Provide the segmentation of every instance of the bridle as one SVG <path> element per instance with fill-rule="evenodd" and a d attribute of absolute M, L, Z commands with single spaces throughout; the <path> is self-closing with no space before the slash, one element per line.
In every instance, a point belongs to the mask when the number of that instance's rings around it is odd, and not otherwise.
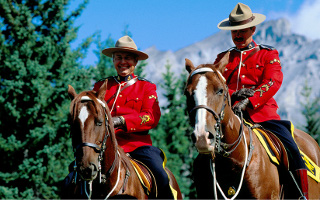
<path fill-rule="evenodd" d="M 245 135 L 243 129 L 243 120 L 242 113 L 240 113 L 241 120 L 239 119 L 241 124 L 239 131 L 239 135 L 235 142 L 229 144 L 221 142 L 222 137 L 223 139 L 222 126 L 222 121 L 224 118 L 224 110 L 226 106 L 226 100 L 230 107 L 230 98 L 227 85 L 225 84 L 224 94 L 225 93 L 222 107 L 218 115 L 213 109 L 206 105 L 198 105 L 191 109 L 188 116 L 194 112 L 199 109 L 205 109 L 214 116 L 216 122 L 215 127 L 216 135 L 212 143 L 215 148 L 215 152 L 226 157 L 230 155 L 237 148 L 240 142 L 243 135 L 245 146 L 247 146 Z M 250 162 L 251 157 L 253 148 L 252 141 L 252 134 L 250 130 L 250 153 L 246 147 L 245 150 L 245 162 L 241 174 L 240 182 L 237 191 L 235 191 L 231 200 L 235 199 L 239 193 L 243 183 L 245 171 L 246 168 Z M 214 188 L 215 199 L 218 199 L 217 194 L 217 186 L 224 199 L 228 199 L 221 188 L 217 181 L 216 177 L 215 168 L 215 163 L 211 158 L 210 163 L 211 161 L 210 167 L 214 182 L 213 184 Z M 201 68 L 197 69 L 190 75 L 189 79 L 196 74 L 202 74 L 209 72 L 216 72 L 218 77 L 222 78 L 224 82 L 227 82 L 219 71 L 215 71 L 212 69 L 207 67 L 205 68 Z M 214 153 L 212 153 L 212 158 L 214 158 Z"/>
<path fill-rule="evenodd" d="M 93 148 L 96 153 L 99 153 L 98 160 L 99 165 L 98 168 L 99 179 L 99 183 L 102 183 L 101 176 L 102 176 L 101 171 L 101 162 L 103 159 L 103 155 L 106 149 L 106 143 L 109 136 L 110 138 L 110 128 L 108 116 L 106 110 L 106 104 L 102 101 L 100 99 L 96 99 L 103 108 L 105 116 L 105 123 L 106 129 L 104 138 L 101 144 L 101 146 L 98 146 L 97 144 L 86 142 L 81 143 L 77 145 L 74 151 L 75 157 L 75 161 L 76 159 L 76 155 L 78 150 L 83 147 L 87 146 Z M 118 159 L 118 154 L 116 149 L 115 154 L 115 158 L 111 166 L 105 176 L 107 177 L 111 175 L 114 170 Z M 87 101 L 93 101 L 90 97 L 86 96 L 82 96 L 81 99 L 82 102 Z M 76 161 L 74 167 L 76 171 Z"/>
<path fill-rule="evenodd" d="M 189 117 L 194 112 L 199 109 L 205 109 L 210 113 L 212 114 L 216 121 L 215 128 L 216 136 L 215 134 L 213 143 L 216 148 L 215 147 L 215 152 L 222 155 L 226 157 L 230 155 L 237 148 L 240 143 L 243 133 L 243 121 L 241 117 L 241 126 L 239 131 L 239 135 L 235 142 L 231 144 L 223 143 L 221 140 L 224 136 L 222 132 L 222 122 L 224 118 L 225 112 L 224 114 L 224 110 L 226 106 L 226 102 L 227 100 L 229 107 L 230 105 L 230 99 L 227 85 L 225 83 L 225 88 L 223 90 L 224 94 L 224 98 L 222 107 L 218 115 L 213 109 L 206 105 L 198 105 L 192 108 L 189 112 Z M 218 77 L 219 77 L 225 82 L 225 79 L 219 71 L 215 71 L 211 68 L 207 67 L 203 68 L 201 68 L 194 70 L 192 74 L 190 75 L 189 80 L 193 75 L 198 74 L 204 74 L 208 72 L 211 72 L 216 73 Z"/>

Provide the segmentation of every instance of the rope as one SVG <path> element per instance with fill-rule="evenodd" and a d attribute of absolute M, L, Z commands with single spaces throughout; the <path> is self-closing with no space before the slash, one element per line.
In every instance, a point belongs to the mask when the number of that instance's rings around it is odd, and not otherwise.
<path fill-rule="evenodd" d="M 216 200 L 218 199 L 217 196 L 216 188 L 217 186 L 224 199 L 228 200 L 232 200 L 236 198 L 239 193 L 243 183 L 245 171 L 247 163 L 248 157 L 248 152 L 246 138 L 245 134 L 243 134 L 244 138 L 245 146 L 246 153 L 245 162 L 243 166 L 241 177 L 241 179 L 237 191 L 233 197 L 229 199 L 230 198 L 227 198 L 216 179 L 215 166 L 215 165 L 214 161 L 210 167 L 212 173 L 214 178 L 214 184 L 215 198 Z M 241 123 L 240 119 L 237 117 L 239 119 L 240 123 Z"/>
<path fill-rule="evenodd" d="M 113 188 L 106 197 L 105 200 L 109 198 L 110 196 L 114 191 L 118 184 L 120 179 L 120 175 L 121 163 L 121 159 L 119 159 L 119 161 L 118 174 L 116 183 Z M 118 152 L 119 156 L 120 156 L 119 150 Z"/>

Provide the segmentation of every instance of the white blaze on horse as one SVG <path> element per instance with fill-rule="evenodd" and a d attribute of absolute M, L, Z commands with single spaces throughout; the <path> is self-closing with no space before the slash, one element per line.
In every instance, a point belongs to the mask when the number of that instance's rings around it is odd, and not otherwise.
<path fill-rule="evenodd" d="M 104 100 L 107 87 L 107 81 L 101 87 L 98 92 L 92 91 L 85 91 L 77 94 L 72 86 L 69 86 L 68 92 L 72 101 L 70 107 L 71 129 L 72 143 L 75 150 L 75 162 L 74 171 L 65 179 L 64 186 L 62 190 L 61 198 L 82 199 L 86 198 L 101 199 L 142 199 L 155 198 L 157 194 L 156 191 L 156 184 L 147 178 L 153 177 L 143 165 L 129 158 L 117 142 L 109 108 Z M 169 169 L 165 168 L 170 178 L 170 185 L 176 190 L 176 198 L 182 199 L 180 190 L 175 178 Z"/>
<path fill-rule="evenodd" d="M 203 198 L 248 199 L 268 199 L 295 198 L 297 189 L 288 173 L 287 169 L 283 169 L 282 164 L 278 165 L 272 163 L 265 149 L 252 129 L 244 125 L 244 121 L 233 113 L 230 103 L 230 96 L 226 85 L 226 81 L 222 75 L 230 57 L 228 52 L 223 59 L 217 64 L 202 64 L 195 68 L 191 61 L 186 58 L 186 69 L 190 73 L 186 85 L 185 94 L 187 98 L 187 105 L 189 112 L 190 121 L 194 128 L 192 138 L 199 153 L 197 161 L 205 163 L 205 165 L 198 165 L 194 167 L 196 171 L 194 173 L 198 196 Z M 294 137 L 300 149 L 318 166 L 320 165 L 320 150 L 319 146 L 311 136 L 300 130 L 294 129 Z M 312 199 L 320 199 L 320 183 L 308 177 L 309 183 L 309 197 Z M 207 197 L 208 189 L 211 196 Z"/>

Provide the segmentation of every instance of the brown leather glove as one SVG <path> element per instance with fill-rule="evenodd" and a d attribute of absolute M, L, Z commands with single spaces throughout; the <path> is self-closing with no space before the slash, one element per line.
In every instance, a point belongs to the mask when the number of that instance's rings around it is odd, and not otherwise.
<path fill-rule="evenodd" d="M 119 128 L 125 125 L 125 120 L 123 116 L 115 116 L 117 117 L 112 117 L 112 120 L 115 128 Z"/>
<path fill-rule="evenodd" d="M 255 92 L 256 91 L 250 88 L 243 88 L 235 92 L 231 95 L 231 101 L 233 106 L 234 102 L 243 100 L 249 97 L 252 97 L 254 94 Z"/>
<path fill-rule="evenodd" d="M 232 108 L 235 113 L 237 112 L 241 112 L 245 111 L 250 102 L 248 98 L 247 98 L 243 100 L 237 103 L 237 104 L 232 107 Z"/>

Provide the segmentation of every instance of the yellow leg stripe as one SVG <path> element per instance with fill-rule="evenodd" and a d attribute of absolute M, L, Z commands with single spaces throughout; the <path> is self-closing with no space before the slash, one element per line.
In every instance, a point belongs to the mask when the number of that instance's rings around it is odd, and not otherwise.
<path fill-rule="evenodd" d="M 167 162 L 167 158 L 165 153 L 160 147 L 160 149 L 162 152 L 164 156 L 163 168 L 167 174 L 169 180 L 170 182 L 170 177 L 166 170 L 165 169 L 166 164 Z M 177 200 L 177 191 L 169 184 L 172 194 L 174 198 L 174 200 Z"/>

